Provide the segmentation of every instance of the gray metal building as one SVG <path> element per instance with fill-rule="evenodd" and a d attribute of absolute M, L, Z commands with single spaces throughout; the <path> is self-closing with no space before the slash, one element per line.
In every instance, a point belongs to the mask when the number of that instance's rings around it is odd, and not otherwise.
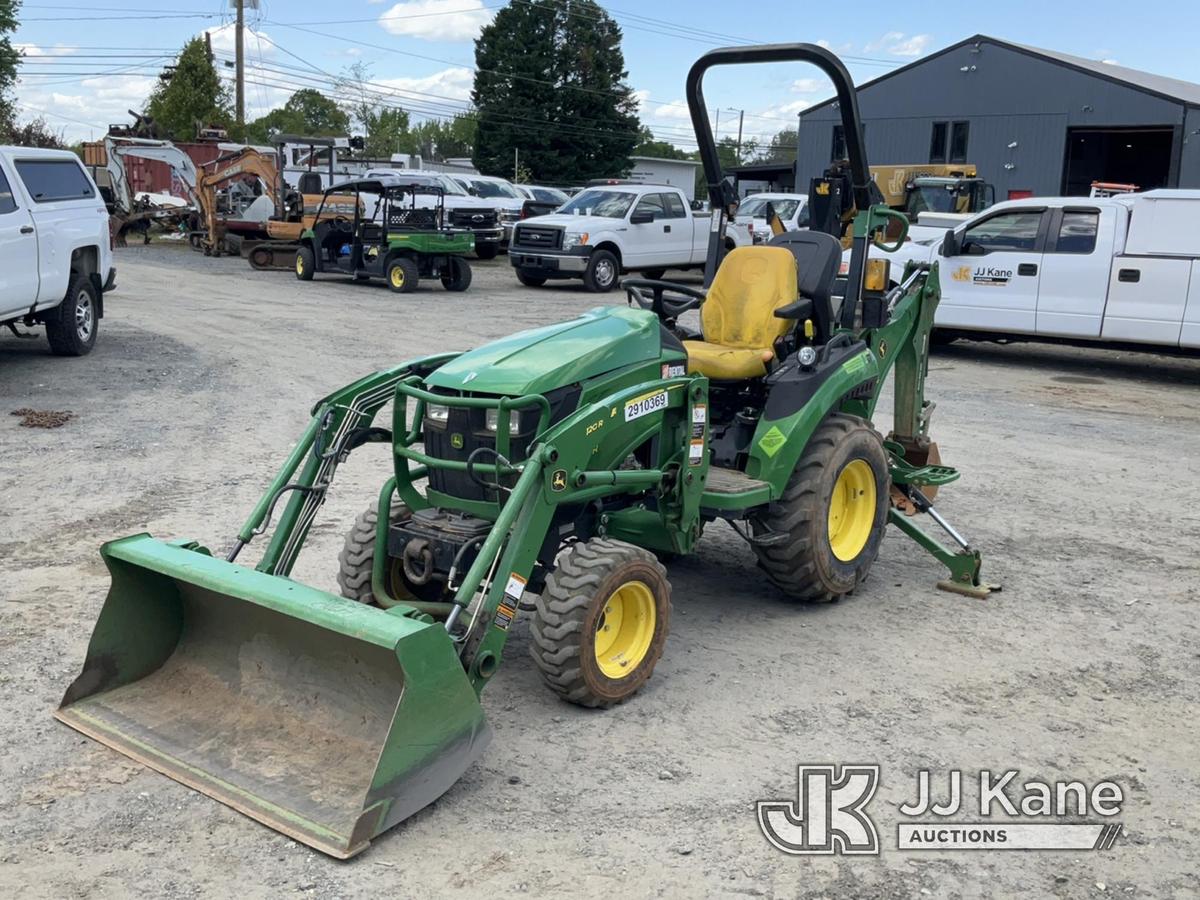
<path fill-rule="evenodd" d="M 1093 181 L 1132 183 L 1144 189 L 1159 187 L 1200 187 L 1200 85 L 980 35 L 976 35 L 861 85 L 858 90 L 869 160 L 872 164 L 971 163 L 996 189 L 996 200 L 1033 195 L 1086 195 Z M 806 185 L 844 152 L 836 102 L 830 99 L 801 113 L 796 183 Z"/>

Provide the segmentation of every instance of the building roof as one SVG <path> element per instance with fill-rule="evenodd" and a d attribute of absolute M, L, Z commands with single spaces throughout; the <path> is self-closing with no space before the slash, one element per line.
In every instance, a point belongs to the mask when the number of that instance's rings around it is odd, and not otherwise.
<path fill-rule="evenodd" d="M 777 173 L 790 174 L 794 172 L 795 166 L 794 161 L 770 161 L 745 164 L 731 167 L 729 171 L 742 175 L 768 174 Z"/>
<path fill-rule="evenodd" d="M 1167 99 L 1200 107 L 1200 84 L 1150 73 L 1113 64 L 1013 42 L 982 34 L 976 34 L 924 57 L 856 86 L 861 90 L 891 78 L 942 55 L 968 45 L 986 43 L 1036 57 Z M 802 116 L 832 103 L 837 99 L 832 97 L 805 110 Z"/>

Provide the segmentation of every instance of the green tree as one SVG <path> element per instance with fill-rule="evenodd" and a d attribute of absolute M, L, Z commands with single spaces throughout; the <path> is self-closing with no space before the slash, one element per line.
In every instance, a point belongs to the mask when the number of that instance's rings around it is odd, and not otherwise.
<path fill-rule="evenodd" d="M 636 104 L 629 86 L 621 45 L 621 28 L 594 0 L 530 0 L 505 7 L 481 33 L 475 48 L 477 70 L 472 97 L 479 120 L 474 162 L 481 171 L 510 174 L 516 155 L 537 181 L 564 183 L 625 174 L 632 168 L 629 156 L 639 138 Z"/>
<path fill-rule="evenodd" d="M 344 110 L 363 133 L 365 144 L 363 154 L 370 159 L 386 159 L 396 152 L 414 152 L 415 144 L 409 131 L 409 115 L 402 107 L 385 104 L 380 88 L 371 84 L 371 68 L 362 62 L 351 65 L 337 82 L 338 90 L 352 98 L 343 106 Z"/>
<path fill-rule="evenodd" d="M 231 102 L 227 90 L 220 80 L 202 38 L 194 38 L 184 45 L 172 71 L 163 75 L 150 95 L 145 111 L 155 122 L 157 127 L 172 140 L 186 141 L 195 140 L 198 124 L 229 128 L 231 124 Z"/>
<path fill-rule="evenodd" d="M 683 151 L 670 142 L 656 139 L 651 130 L 644 126 L 639 130 L 638 141 L 632 151 L 632 155 L 652 157 L 662 159 L 670 159 L 681 160 L 694 158 L 694 154 Z"/>
<path fill-rule="evenodd" d="M 414 151 L 429 159 L 444 160 L 448 158 L 471 157 L 474 151 L 477 125 L 477 121 L 474 113 L 466 113 L 449 120 L 427 120 L 412 128 Z"/>
<path fill-rule="evenodd" d="M 247 125 L 246 139 L 253 142 L 266 143 L 273 132 L 310 136 L 339 136 L 348 134 L 350 125 L 347 113 L 332 100 L 315 89 L 303 89 L 294 93 L 282 107 L 276 108 Z"/>
<path fill-rule="evenodd" d="M 765 148 L 765 153 L 763 161 L 774 162 L 791 162 L 795 160 L 797 152 L 798 135 L 797 128 L 782 129 L 772 138 L 769 146 Z"/>
<path fill-rule="evenodd" d="M 20 6 L 20 0 L 0 0 L 0 130 L 6 134 L 10 133 L 15 125 L 15 108 L 11 90 L 16 81 L 22 53 L 11 44 L 10 36 L 18 26 L 17 16 Z M 8 137 L 3 137 L 5 143 L 13 143 Z"/>

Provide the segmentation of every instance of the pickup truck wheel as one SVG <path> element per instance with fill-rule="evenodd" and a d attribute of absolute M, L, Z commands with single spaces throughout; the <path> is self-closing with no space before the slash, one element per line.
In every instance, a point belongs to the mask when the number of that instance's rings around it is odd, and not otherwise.
<path fill-rule="evenodd" d="M 475 250 L 478 259 L 483 260 L 489 260 L 493 259 L 498 255 L 499 249 L 498 244 L 489 244 L 477 244 Z"/>
<path fill-rule="evenodd" d="M 583 277 L 584 285 L 589 292 L 606 292 L 612 289 L 617 283 L 620 271 L 617 259 L 612 252 L 605 250 L 596 250 L 591 255 Z"/>
<path fill-rule="evenodd" d="M 52 354 L 62 356 L 83 356 L 90 352 L 95 345 L 98 331 L 98 293 L 89 276 L 82 273 L 73 273 L 64 299 L 57 307 L 50 311 L 45 321 L 47 337 Z"/>
<path fill-rule="evenodd" d="M 298 279 L 304 281 L 309 281 L 313 280 L 315 269 L 315 257 L 312 248 L 308 246 L 302 246 L 297 252 L 295 260 L 295 272 Z"/>
<path fill-rule="evenodd" d="M 531 274 L 525 270 L 519 268 L 515 271 L 520 284 L 530 287 L 542 287 L 547 281 L 546 277 Z"/>
<path fill-rule="evenodd" d="M 666 269 L 662 268 L 656 268 L 652 269 L 643 270 L 642 275 L 646 278 L 652 280 L 662 280 L 666 273 Z"/>
<path fill-rule="evenodd" d="M 450 257 L 447 269 L 442 272 L 441 279 L 444 288 L 449 291 L 459 292 L 467 290 L 472 280 L 472 271 L 466 259 L 459 257 Z"/>

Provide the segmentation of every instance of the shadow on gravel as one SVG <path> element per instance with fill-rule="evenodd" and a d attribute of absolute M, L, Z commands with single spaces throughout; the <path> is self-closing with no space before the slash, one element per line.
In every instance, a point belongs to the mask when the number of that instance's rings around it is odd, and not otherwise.
<path fill-rule="evenodd" d="M 958 361 L 982 363 L 1033 371 L 1045 368 L 1047 375 L 1059 375 L 1062 382 L 1072 375 L 1081 379 L 1067 383 L 1102 384 L 1104 379 L 1113 379 L 1168 384 L 1200 384 L 1200 353 L 1161 353 L 1111 346 L 1082 347 L 1054 344 L 1020 343 L 1005 344 L 959 340 L 953 344 L 934 347 L 932 357 L 935 362 Z"/>

